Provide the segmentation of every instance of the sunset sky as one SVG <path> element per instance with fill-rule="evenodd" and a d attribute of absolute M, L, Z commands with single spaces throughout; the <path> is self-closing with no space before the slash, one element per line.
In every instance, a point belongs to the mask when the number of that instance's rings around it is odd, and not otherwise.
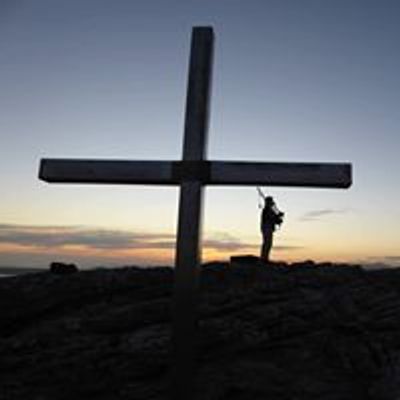
<path fill-rule="evenodd" d="M 170 160 L 181 158 L 184 110 L 191 26 L 213 25 L 216 41 L 208 155 L 209 159 L 261 161 L 347 162 L 353 163 L 353 185 L 349 190 L 278 188 L 263 190 L 273 195 L 286 216 L 282 229 L 276 233 L 272 259 L 288 261 L 310 259 L 400 265 L 399 205 L 400 99 L 400 2 L 395 0 L 205 0 L 201 1 L 125 0 L 0 0 L 0 266 L 26 266 L 45 267 L 53 260 L 75 262 L 84 267 L 133 264 L 148 265 L 173 263 L 178 201 L 178 188 L 136 186 L 50 185 L 37 179 L 40 157 L 105 158 Z M 207 188 L 205 197 L 203 259 L 225 259 L 234 254 L 258 254 L 260 241 L 258 200 L 255 188 Z"/>

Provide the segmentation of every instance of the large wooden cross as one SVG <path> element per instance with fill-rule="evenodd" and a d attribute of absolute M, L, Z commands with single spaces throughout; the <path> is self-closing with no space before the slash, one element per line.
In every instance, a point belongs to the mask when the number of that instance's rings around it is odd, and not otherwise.
<path fill-rule="evenodd" d="M 342 163 L 309 163 L 206 161 L 206 154 L 214 39 L 213 29 L 209 27 L 194 27 L 192 33 L 182 161 L 139 161 L 117 160 L 55 159 L 41 159 L 39 178 L 52 183 L 124 184 L 180 185 L 180 195 L 175 268 L 175 283 L 173 299 L 173 399 L 186 399 L 194 398 L 193 388 L 195 372 L 196 329 L 197 277 L 201 256 L 200 243 L 201 235 L 202 193 L 204 185 L 257 185 L 336 188 L 348 188 L 351 184 L 351 165 Z"/>

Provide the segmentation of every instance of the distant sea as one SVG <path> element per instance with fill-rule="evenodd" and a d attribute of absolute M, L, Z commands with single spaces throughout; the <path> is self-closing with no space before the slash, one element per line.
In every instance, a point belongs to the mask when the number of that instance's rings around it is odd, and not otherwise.
<path fill-rule="evenodd" d="M 12 277 L 17 275 L 19 274 L 0 274 L 0 279 L 3 278 Z"/>
<path fill-rule="evenodd" d="M 3 278 L 12 277 L 18 275 L 16 274 L 0 274 L 0 279 Z"/>
<path fill-rule="evenodd" d="M 43 271 L 43 269 L 28 267 L 16 267 L 0 266 L 0 278 L 10 277 L 13 276 L 22 274 L 38 272 Z"/>

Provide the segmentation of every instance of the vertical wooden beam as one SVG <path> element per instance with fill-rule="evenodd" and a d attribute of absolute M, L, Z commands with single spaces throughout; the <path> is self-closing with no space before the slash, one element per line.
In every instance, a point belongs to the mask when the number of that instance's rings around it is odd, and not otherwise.
<path fill-rule="evenodd" d="M 172 344 L 173 348 L 172 385 L 172 399 L 177 400 L 195 399 L 196 359 L 197 340 L 196 335 L 197 328 L 198 270 L 201 259 L 200 246 L 202 218 L 202 181 L 192 178 L 181 183 L 175 269 L 175 285 L 173 299 L 173 331 Z M 193 27 L 191 46 L 184 135 L 183 161 L 201 161 L 205 159 L 206 151 L 211 83 L 214 38 L 212 28 L 206 27 Z"/>
<path fill-rule="evenodd" d="M 183 160 L 196 161 L 203 160 L 206 155 L 206 150 L 208 135 L 209 115 L 212 71 L 214 35 L 211 27 L 193 27 L 187 92 L 183 152 Z"/>

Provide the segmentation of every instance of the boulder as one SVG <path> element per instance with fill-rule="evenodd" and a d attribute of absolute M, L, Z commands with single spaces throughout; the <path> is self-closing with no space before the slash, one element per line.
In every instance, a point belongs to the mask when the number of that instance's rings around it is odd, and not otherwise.
<path fill-rule="evenodd" d="M 78 272 L 78 267 L 74 264 L 73 263 L 69 264 L 61 262 L 52 262 L 50 265 L 50 272 L 56 274 L 62 275 L 66 275 Z"/>

